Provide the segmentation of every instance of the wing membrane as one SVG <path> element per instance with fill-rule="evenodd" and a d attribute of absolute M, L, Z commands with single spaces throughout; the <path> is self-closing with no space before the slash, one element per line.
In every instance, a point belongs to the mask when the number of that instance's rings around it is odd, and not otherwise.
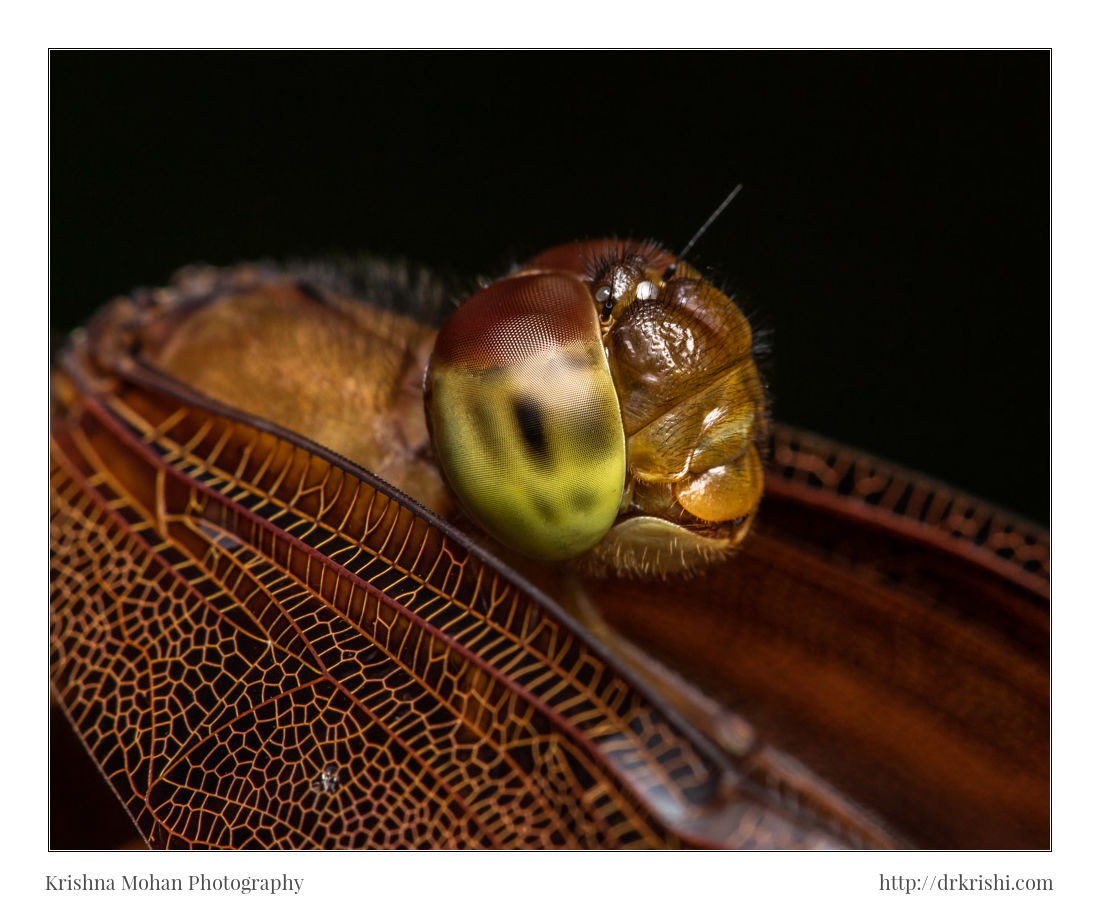
<path fill-rule="evenodd" d="M 547 603 L 379 481 L 305 442 L 170 394 L 171 383 L 117 377 L 105 392 L 85 360 L 73 355 L 60 385 L 52 439 L 52 647 L 54 692 L 149 844 L 159 847 L 668 847 L 680 845 L 795 846 L 845 842 L 803 812 L 785 810 L 690 734 Z"/>

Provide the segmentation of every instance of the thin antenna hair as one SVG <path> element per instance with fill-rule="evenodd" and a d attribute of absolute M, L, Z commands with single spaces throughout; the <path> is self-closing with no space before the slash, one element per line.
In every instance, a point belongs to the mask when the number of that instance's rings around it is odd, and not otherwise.
<path fill-rule="evenodd" d="M 677 264 L 683 260 L 697 242 L 740 192 L 743 188 L 743 184 L 739 183 L 727 196 L 697 231 L 665 271 L 665 280 L 674 273 Z"/>

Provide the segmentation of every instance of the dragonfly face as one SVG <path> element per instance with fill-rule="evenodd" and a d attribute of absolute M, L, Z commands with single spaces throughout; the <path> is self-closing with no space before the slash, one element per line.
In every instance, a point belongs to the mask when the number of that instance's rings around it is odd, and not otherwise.
<path fill-rule="evenodd" d="M 501 541 L 531 555 L 552 559 L 577 558 L 585 569 L 623 574 L 664 574 L 696 569 L 729 553 L 746 535 L 764 487 L 759 448 L 767 432 L 763 390 L 754 361 L 749 323 L 733 302 L 691 268 L 653 244 L 605 240 L 570 244 L 542 253 L 510 276 L 477 293 L 460 306 L 440 332 L 426 378 L 426 405 L 437 456 L 456 493 L 476 520 Z"/>

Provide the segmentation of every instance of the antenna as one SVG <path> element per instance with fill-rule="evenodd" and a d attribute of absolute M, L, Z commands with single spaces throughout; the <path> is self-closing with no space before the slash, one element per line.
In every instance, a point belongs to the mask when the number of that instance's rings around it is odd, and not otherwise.
<path fill-rule="evenodd" d="M 690 250 L 739 193 L 743 188 L 743 184 L 739 183 L 727 196 L 693 236 L 675 259 L 666 269 L 663 280 L 668 280 L 673 274 L 678 263 L 684 260 Z"/>

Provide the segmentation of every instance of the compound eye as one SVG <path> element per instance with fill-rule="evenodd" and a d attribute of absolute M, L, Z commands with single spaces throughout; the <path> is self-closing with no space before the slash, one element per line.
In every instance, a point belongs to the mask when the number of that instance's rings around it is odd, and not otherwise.
<path fill-rule="evenodd" d="M 474 294 L 457 310 L 439 333 L 426 376 L 426 409 L 435 452 L 445 476 L 468 513 L 495 538 L 521 552 L 544 559 L 565 559 L 587 551 L 603 537 L 618 515 L 626 474 L 625 438 L 616 395 L 590 294 L 582 281 L 560 273 L 509 277 Z"/>

